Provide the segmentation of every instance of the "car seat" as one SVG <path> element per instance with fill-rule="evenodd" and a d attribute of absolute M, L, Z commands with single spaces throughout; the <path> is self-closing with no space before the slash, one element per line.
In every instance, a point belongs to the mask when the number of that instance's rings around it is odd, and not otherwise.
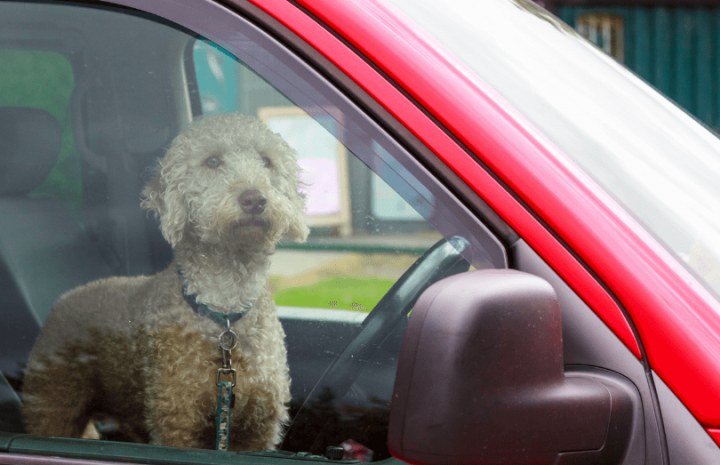
<path fill-rule="evenodd" d="M 13 408 L 19 408 L 18 397 L 11 399 L 12 389 L 19 392 L 22 380 L 22 372 L 37 335 L 55 302 L 64 292 L 95 279 L 114 274 L 98 248 L 86 235 L 83 227 L 58 198 L 35 196 L 31 194 L 44 180 L 55 164 L 61 147 L 62 137 L 59 123 L 46 110 L 15 107 L 0 107 L 0 291 L 3 303 L 1 315 L 4 321 L 0 325 L 0 371 L 5 377 L 0 376 L 0 417 L 7 421 L 18 416 L 12 413 Z M 2 425 L 5 431 L 13 430 L 12 425 Z"/>

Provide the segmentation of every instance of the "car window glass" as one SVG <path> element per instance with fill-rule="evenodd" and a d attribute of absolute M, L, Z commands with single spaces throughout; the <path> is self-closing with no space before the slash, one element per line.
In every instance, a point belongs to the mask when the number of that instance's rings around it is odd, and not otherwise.
<path fill-rule="evenodd" d="M 475 74 L 505 98 L 654 234 L 710 291 L 720 292 L 720 249 L 718 245 L 720 192 L 718 188 L 720 140 L 684 110 L 662 96 L 635 75 L 584 40 L 573 30 L 534 3 L 522 0 L 495 0 L 481 3 L 462 0 L 446 3 L 392 0 L 393 4 L 440 44 L 461 60 L 469 75 Z"/>
<path fill-rule="evenodd" d="M 407 152 L 321 78 L 262 33 L 242 22 L 235 23 L 233 44 L 210 41 L 213 31 L 191 32 L 141 13 L 74 5 L 1 3 L 0 25 L 19 52 L 11 52 L 30 62 L 48 62 L 53 74 L 31 65 L 0 72 L 9 84 L 0 88 L 0 127 L 14 138 L 3 146 L 4 179 L 26 178 L 25 188 L 1 189 L 0 276 L 7 325 L 0 326 L 0 369 L 5 380 L 0 404 L 8 419 L 2 430 L 57 435 L 210 448 L 215 445 L 217 388 L 225 362 L 239 371 L 233 415 L 288 408 L 293 425 L 230 422 L 231 450 L 257 450 L 277 446 L 287 450 L 324 453 L 326 446 L 343 446 L 364 460 L 387 458 L 387 418 L 398 353 L 408 314 L 418 293 L 440 277 L 469 268 L 505 267 L 504 251 L 488 231 Z M 216 286 L 220 296 L 225 286 L 239 286 L 228 302 L 240 302 L 233 321 L 203 303 L 203 288 L 190 293 L 195 282 L 212 286 L 226 278 L 205 260 L 232 239 L 239 244 L 231 265 L 243 270 L 244 281 Z M 258 340 L 280 329 L 258 331 L 246 321 L 275 321 L 272 309 L 260 315 L 266 278 L 282 325 L 291 381 L 289 399 L 267 401 L 263 395 L 285 382 L 283 337 L 264 345 Z M 173 438 L 185 433 L 182 424 L 158 418 L 178 402 L 167 385 L 183 385 L 183 395 L 205 392 L 187 418 L 201 417 L 199 430 L 182 443 Z M 217 335 L 238 322 L 239 342 L 224 363 Z M 240 218 L 223 230 L 216 215 L 207 220 L 198 204 L 218 205 Z M 19 81 L 37 101 L 11 100 Z M 60 428 L 49 410 L 63 411 L 75 424 Z M 251 145 L 227 145 L 242 133 L 257 137 Z M 169 295 L 155 286 L 165 277 L 175 283 Z M 180 161 L 157 164 L 170 151 Z M 37 76 L 57 76 L 55 88 Z M 276 226 L 284 238 L 267 239 Z M 155 362 L 161 353 L 169 357 L 163 365 Z M 46 394 L 43 386 L 66 395 Z"/>

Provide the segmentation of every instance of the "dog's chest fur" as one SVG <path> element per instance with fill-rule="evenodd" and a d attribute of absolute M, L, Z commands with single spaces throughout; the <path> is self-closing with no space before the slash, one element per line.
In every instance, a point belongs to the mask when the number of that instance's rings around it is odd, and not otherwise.
<path fill-rule="evenodd" d="M 217 395 L 216 374 L 222 363 L 217 337 L 224 330 L 216 323 L 193 312 L 182 296 L 182 282 L 175 266 L 171 265 L 167 270 L 150 277 L 115 277 L 93 282 L 69 292 L 58 301 L 44 329 L 47 333 L 40 338 L 31 355 L 28 369 L 33 372 L 32 379 L 41 384 L 45 378 L 54 379 L 64 370 L 71 370 L 91 383 L 98 383 L 100 396 L 92 402 L 100 406 L 103 412 L 120 418 L 125 427 L 133 430 L 138 437 L 147 437 L 145 411 L 161 412 L 172 411 L 176 402 L 191 405 L 195 422 L 202 418 L 204 436 L 213 429 Z M 272 397 L 284 402 L 288 401 L 289 377 L 287 371 L 284 335 L 268 290 L 264 285 L 249 313 L 232 325 L 232 330 L 239 335 L 239 346 L 232 351 L 233 368 L 237 370 L 235 421 L 232 428 L 241 430 L 242 416 L 238 414 L 246 405 L 247 399 Z M 153 438 L 153 442 L 169 443 L 171 438 Z M 278 384 L 267 386 L 267 378 L 280 380 Z M 32 396 L 34 385 L 27 386 L 26 394 Z"/>

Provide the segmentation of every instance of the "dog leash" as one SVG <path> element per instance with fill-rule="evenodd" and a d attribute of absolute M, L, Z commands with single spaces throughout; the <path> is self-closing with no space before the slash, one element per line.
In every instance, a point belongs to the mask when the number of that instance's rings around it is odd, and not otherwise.
<path fill-rule="evenodd" d="M 245 305 L 241 311 L 225 314 L 211 310 L 207 305 L 197 302 L 196 295 L 190 295 L 186 293 L 187 286 L 182 270 L 176 265 L 178 272 L 182 279 L 183 286 L 182 291 L 184 299 L 196 313 L 207 318 L 221 326 L 224 330 L 218 337 L 218 344 L 222 354 L 222 367 L 217 370 L 216 383 L 219 389 L 218 396 L 218 403 L 216 415 L 216 449 L 222 451 L 228 451 L 230 435 L 229 430 L 231 418 L 231 411 L 235 403 L 235 396 L 232 390 L 236 384 L 236 370 L 232 368 L 231 357 L 231 352 L 237 345 L 238 335 L 229 328 L 231 324 L 241 319 L 253 306 L 254 302 Z M 221 381 L 221 376 L 230 376 L 231 381 Z"/>
<path fill-rule="evenodd" d="M 229 441 L 229 431 L 231 416 L 231 410 L 234 406 L 235 400 L 235 396 L 232 391 L 236 383 L 236 371 L 232 368 L 231 359 L 231 351 L 237 344 L 237 335 L 230 328 L 230 320 L 226 319 L 227 325 L 226 329 L 219 337 L 218 342 L 222 352 L 223 362 L 223 366 L 218 370 L 216 378 L 216 384 L 219 388 L 217 413 L 216 422 L 216 449 L 222 451 L 228 451 Z M 221 375 L 227 376 L 231 376 L 232 381 L 220 381 Z"/>

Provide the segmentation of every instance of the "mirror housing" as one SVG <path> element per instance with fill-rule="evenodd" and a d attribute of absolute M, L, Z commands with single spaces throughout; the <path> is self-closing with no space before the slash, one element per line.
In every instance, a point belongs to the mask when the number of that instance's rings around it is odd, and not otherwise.
<path fill-rule="evenodd" d="M 635 391 L 597 376 L 569 375 L 564 372 L 561 314 L 553 287 L 540 277 L 512 270 L 485 270 L 460 274 L 440 281 L 426 290 L 414 306 L 403 341 L 391 405 L 388 443 L 391 453 L 399 459 L 415 464 L 496 464 L 500 463 L 539 464 L 574 463 L 575 459 L 592 459 L 592 463 L 620 463 L 628 445 L 634 412 L 633 403 L 640 403 L 631 393 Z"/>

